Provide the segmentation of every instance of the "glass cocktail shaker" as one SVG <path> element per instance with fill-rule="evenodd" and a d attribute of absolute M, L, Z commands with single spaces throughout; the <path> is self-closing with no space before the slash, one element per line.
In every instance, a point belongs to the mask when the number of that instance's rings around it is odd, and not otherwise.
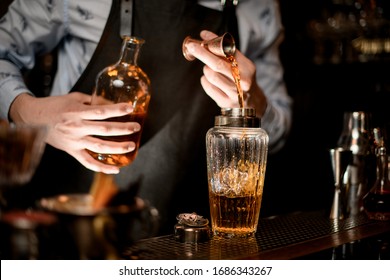
<path fill-rule="evenodd" d="M 222 108 L 220 116 L 215 117 L 215 126 L 208 131 L 206 135 L 207 163 L 210 206 L 212 229 L 214 235 L 225 237 L 249 237 L 254 235 L 257 228 L 262 198 L 268 149 L 268 135 L 260 126 L 260 119 L 255 116 L 255 110 L 251 108 Z"/>

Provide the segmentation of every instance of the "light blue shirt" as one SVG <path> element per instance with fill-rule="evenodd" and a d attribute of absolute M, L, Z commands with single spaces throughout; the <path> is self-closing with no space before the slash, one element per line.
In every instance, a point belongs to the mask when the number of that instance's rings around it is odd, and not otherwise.
<path fill-rule="evenodd" d="M 10 5 L 8 13 L 0 20 L 0 118 L 7 119 L 10 106 L 14 99 L 23 92 L 27 92 L 33 95 L 24 82 L 21 70 L 34 68 L 36 54 L 43 54 L 49 52 L 59 45 L 58 60 L 58 68 L 51 92 L 51 96 L 67 94 L 86 67 L 100 39 L 108 17 L 112 0 L 36 0 L 32 1 L 16 0 Z M 283 28 L 280 16 L 278 1 L 270 0 L 240 0 L 237 9 L 237 14 L 240 38 L 240 51 L 255 63 L 257 68 L 257 81 L 267 97 L 268 105 L 266 112 L 262 118 L 262 126 L 268 133 L 270 137 L 270 147 L 275 151 L 284 145 L 286 133 L 290 130 L 292 116 L 291 107 L 292 101 L 286 90 L 283 78 L 283 70 L 279 56 L 279 45 L 283 37 Z M 214 9 L 222 9 L 220 1 L 214 0 L 199 0 L 198 4 Z"/>

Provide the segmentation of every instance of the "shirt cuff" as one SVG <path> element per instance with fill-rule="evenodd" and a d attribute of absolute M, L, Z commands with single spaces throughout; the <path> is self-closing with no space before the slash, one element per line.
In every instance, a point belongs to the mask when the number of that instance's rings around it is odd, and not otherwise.
<path fill-rule="evenodd" d="M 27 88 L 21 76 L 13 76 L 0 80 L 0 118 L 2 119 L 9 120 L 9 110 L 11 105 L 17 96 L 22 93 L 27 93 L 33 95 L 31 91 Z"/>
<path fill-rule="evenodd" d="M 276 114 L 275 110 L 273 110 L 273 106 L 269 103 L 268 103 L 265 111 L 262 117 L 261 118 L 261 126 L 264 128 L 270 127 L 271 123 L 272 125 L 275 118 Z"/>
<path fill-rule="evenodd" d="M 285 119 L 282 117 L 283 113 L 277 110 L 278 109 L 269 103 L 263 116 L 261 119 L 261 127 L 268 133 L 269 139 L 269 152 L 274 153 L 278 151 L 285 145 L 287 132 L 289 128 L 287 124 L 283 120 Z"/>

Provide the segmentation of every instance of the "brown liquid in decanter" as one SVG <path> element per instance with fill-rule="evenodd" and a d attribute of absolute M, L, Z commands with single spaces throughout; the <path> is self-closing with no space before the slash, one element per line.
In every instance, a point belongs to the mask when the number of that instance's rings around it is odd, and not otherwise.
<path fill-rule="evenodd" d="M 106 164 L 113 165 L 120 167 L 126 166 L 132 163 L 136 157 L 140 143 L 143 125 L 147 114 L 148 107 L 150 100 L 150 81 L 147 75 L 137 64 L 138 57 L 144 40 L 136 37 L 124 37 L 122 45 L 122 49 L 119 61 L 115 64 L 107 67 L 98 74 L 96 81 L 96 90 L 92 96 L 91 104 L 94 105 L 115 104 L 113 103 L 127 102 L 133 106 L 133 112 L 127 115 L 103 120 L 103 121 L 124 122 L 138 122 L 141 126 L 141 130 L 127 135 L 105 136 L 95 135 L 95 137 L 105 140 L 120 142 L 126 141 L 130 141 L 134 142 L 136 146 L 133 151 L 123 154 L 108 154 L 98 153 L 88 150 L 88 153 L 95 159 Z"/>
<path fill-rule="evenodd" d="M 376 147 L 375 151 L 377 159 L 376 180 L 371 188 L 367 194 L 363 198 L 365 212 L 370 219 L 386 221 L 390 220 L 390 185 L 388 163 L 388 157 L 387 148 L 384 141 L 380 141 L 380 144 Z"/>

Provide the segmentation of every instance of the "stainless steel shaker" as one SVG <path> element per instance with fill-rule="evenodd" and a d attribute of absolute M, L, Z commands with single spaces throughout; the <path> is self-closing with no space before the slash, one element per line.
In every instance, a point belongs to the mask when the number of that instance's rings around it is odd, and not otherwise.
<path fill-rule="evenodd" d="M 339 183 L 342 194 L 340 205 L 337 206 L 333 204 L 331 213 L 331 218 L 337 218 L 341 219 L 353 216 L 355 216 L 364 210 L 363 203 L 363 197 L 368 191 L 369 183 L 368 181 L 372 172 L 371 159 L 370 130 L 371 114 L 363 111 L 355 111 L 351 112 L 345 112 L 342 132 L 338 140 L 336 148 L 352 152 L 352 156 L 347 166 L 342 166 L 345 168 L 344 173 L 341 178 L 334 178 L 341 181 Z M 335 210 L 339 207 L 343 208 L 340 210 Z M 335 191 L 337 192 L 337 186 Z"/>

